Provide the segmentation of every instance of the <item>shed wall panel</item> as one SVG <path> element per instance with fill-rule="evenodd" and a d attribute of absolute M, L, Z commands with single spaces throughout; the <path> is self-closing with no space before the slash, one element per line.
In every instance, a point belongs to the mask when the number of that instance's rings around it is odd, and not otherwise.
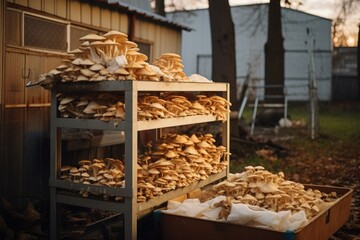
<path fill-rule="evenodd" d="M 100 18 L 101 23 L 101 27 L 106 29 L 110 29 L 111 27 L 111 15 L 110 10 L 106 9 L 101 9 L 101 15 L 100 13 L 101 20 Z"/>
<path fill-rule="evenodd" d="M 14 2 L 14 3 L 24 6 L 28 7 L 28 1 L 26 0 L 16 0 L 12 2 Z"/>
<path fill-rule="evenodd" d="M 67 18 L 68 14 L 67 10 L 68 8 L 68 2 L 65 0 L 54 0 L 55 6 L 55 15 L 56 15 L 63 18 Z"/>
<path fill-rule="evenodd" d="M 99 27 L 100 25 L 100 8 L 96 6 L 92 6 L 91 11 L 91 19 L 92 25 Z"/>
<path fill-rule="evenodd" d="M 120 29 L 120 18 L 119 14 L 113 11 L 111 11 L 111 29 L 118 30 L 122 31 Z"/>
<path fill-rule="evenodd" d="M 126 33 L 128 33 L 128 26 L 129 22 L 128 18 L 126 14 L 121 14 L 120 17 L 120 31 L 122 31 Z"/>
<path fill-rule="evenodd" d="M 0 4 L 0 51 L 0 108 L 3 102 L 3 86 L 5 79 L 5 38 L 6 40 L 5 34 L 6 16 L 5 18 L 6 12 L 6 5 L 4 1 L 1 1 Z M 1 145 L 1 141 L 0 139 L 0 143 Z M 1 146 L 0 149 L 1 151 Z M 1 115 L 0 117 L 1 119 Z"/>
<path fill-rule="evenodd" d="M 22 77 L 22 72 L 25 66 L 24 59 L 24 55 L 18 53 L 6 52 L 6 70 L 5 79 L 6 79 L 4 88 L 5 96 L 4 102 L 5 106 L 9 104 L 14 105 L 25 104 L 25 100 L 24 81 Z"/>
<path fill-rule="evenodd" d="M 56 0 L 43 0 L 44 10 L 45 12 L 56 15 L 55 6 L 56 6 L 55 1 Z"/>
<path fill-rule="evenodd" d="M 43 10 L 42 7 L 42 0 L 32 0 L 28 2 L 29 6 L 29 7 L 40 11 Z"/>
<path fill-rule="evenodd" d="M 90 5 L 86 3 L 82 3 L 81 6 L 81 22 L 86 24 L 91 25 L 91 7 Z"/>
<path fill-rule="evenodd" d="M 69 19 L 73 21 L 80 22 L 81 20 L 81 6 L 80 2 L 74 1 L 70 1 L 69 12 Z"/>

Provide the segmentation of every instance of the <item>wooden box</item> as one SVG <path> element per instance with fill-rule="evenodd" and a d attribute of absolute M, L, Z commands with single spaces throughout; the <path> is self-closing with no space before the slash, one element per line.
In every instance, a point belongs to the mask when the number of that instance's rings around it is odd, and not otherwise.
<path fill-rule="evenodd" d="M 312 239 L 317 240 L 328 240 L 340 227 L 346 223 L 349 217 L 350 211 L 352 190 L 347 188 L 334 187 L 330 186 L 308 185 L 304 186 L 319 190 L 327 193 L 336 192 L 339 197 L 334 204 L 324 209 L 315 217 L 309 221 L 305 227 L 295 231 L 282 232 L 259 228 L 250 227 L 234 224 L 180 216 L 162 213 L 161 216 L 161 232 L 164 240 L 186 239 L 188 240 L 192 239 L 223 240 L 246 240 L 250 239 L 257 240 L 308 240 Z"/>

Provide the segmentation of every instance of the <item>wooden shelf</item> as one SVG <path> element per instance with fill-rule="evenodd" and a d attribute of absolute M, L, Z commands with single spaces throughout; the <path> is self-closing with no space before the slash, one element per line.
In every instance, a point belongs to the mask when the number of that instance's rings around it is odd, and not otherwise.
<path fill-rule="evenodd" d="M 143 212 L 148 212 L 169 200 L 198 188 L 206 186 L 227 176 L 229 169 L 216 174 L 211 175 L 208 179 L 196 182 L 184 188 L 176 189 L 142 203 L 137 203 L 137 170 L 138 148 L 138 132 L 140 131 L 194 124 L 198 124 L 218 121 L 214 115 L 201 115 L 143 121 L 137 121 L 138 96 L 143 93 L 152 92 L 189 92 L 196 93 L 211 92 L 221 96 L 229 101 L 230 96 L 228 83 L 171 82 L 137 81 L 126 80 L 122 81 L 83 82 L 57 83 L 52 90 L 51 98 L 50 151 L 51 156 L 50 169 L 50 207 L 51 235 L 53 239 L 57 238 L 57 215 L 56 204 L 59 203 L 120 212 L 124 213 L 124 223 L 125 239 L 136 239 L 137 227 L 137 219 Z M 71 182 L 58 179 L 62 163 L 61 152 L 62 148 L 61 141 L 62 128 L 89 129 L 116 131 L 123 131 L 125 138 L 123 138 L 125 155 L 124 160 L 125 167 L 126 183 L 123 188 L 116 188 Z M 122 94 L 125 100 L 125 120 L 117 122 L 111 121 L 107 122 L 94 119 L 75 119 L 58 117 L 58 101 L 56 95 L 60 93 L 68 93 L 79 94 L 80 93 L 112 92 Z M 92 197 L 84 198 L 77 191 L 85 191 L 123 197 L 124 201 L 118 202 L 111 200 L 104 200 L 99 197 Z M 229 130 L 229 113 L 226 120 L 222 122 L 222 145 L 227 147 L 226 159 L 229 163 Z M 99 144 L 112 144 L 110 140 Z M 115 137 L 114 140 L 121 141 Z"/>
<path fill-rule="evenodd" d="M 54 90 L 61 92 L 114 92 L 125 91 L 134 88 L 138 91 L 155 92 L 174 91 L 172 92 L 185 91 L 195 91 L 199 92 L 204 91 L 217 91 L 215 92 L 227 91 L 227 87 L 225 83 L 205 82 L 168 82 L 146 81 L 139 81 L 126 80 L 122 81 L 111 81 L 89 82 L 70 82 L 58 83 L 54 86 Z"/>
<path fill-rule="evenodd" d="M 153 120 L 143 121 L 139 121 L 136 123 L 138 131 L 142 131 L 147 130 L 177 126 L 182 125 L 196 124 L 209 122 L 218 121 L 214 115 L 194 115 L 196 116 L 178 117 L 170 118 Z M 62 118 L 57 118 L 54 122 L 54 126 L 61 128 L 67 128 L 90 129 L 108 130 L 119 131 L 125 131 L 125 121 L 115 122 L 111 120 L 108 122 L 95 119 L 84 119 Z"/>
<path fill-rule="evenodd" d="M 140 212 L 145 211 L 152 208 L 160 205 L 172 199 L 187 193 L 191 191 L 208 185 L 227 176 L 227 171 L 225 170 L 219 173 L 210 175 L 208 179 L 195 182 L 185 187 L 176 189 L 165 193 L 157 197 L 141 203 L 137 203 L 137 211 Z M 56 188 L 69 190 L 78 192 L 79 191 L 84 191 L 93 192 L 99 194 L 108 194 L 114 196 L 132 197 L 131 192 L 124 188 L 115 188 L 111 187 L 77 183 L 61 180 L 57 180 L 49 183 L 51 186 Z M 103 200 L 100 196 L 96 198 L 92 197 L 86 198 L 82 197 L 79 193 L 75 193 L 66 191 L 61 191 L 62 199 L 61 203 L 70 204 L 74 203 L 74 199 L 77 199 L 78 206 L 82 206 L 82 200 L 87 201 L 86 207 L 95 208 L 101 208 L 98 204 L 99 201 L 101 201 L 101 205 L 109 205 L 113 203 L 121 205 L 123 202 L 111 200 Z M 106 206 L 103 210 L 109 210 Z"/>

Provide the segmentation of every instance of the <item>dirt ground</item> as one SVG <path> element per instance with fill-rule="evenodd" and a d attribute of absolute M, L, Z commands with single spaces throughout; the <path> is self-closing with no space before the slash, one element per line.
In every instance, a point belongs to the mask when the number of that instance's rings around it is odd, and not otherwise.
<path fill-rule="evenodd" d="M 274 134 L 274 129 L 259 130 L 250 140 L 262 143 L 261 147 L 257 146 L 257 154 L 261 160 L 256 160 L 256 164 L 264 164 L 267 169 L 275 171 L 280 170 L 284 171 L 287 179 L 306 184 L 328 185 L 351 188 L 353 190 L 350 216 L 348 222 L 329 239 L 334 240 L 360 240 L 360 148 L 358 145 L 360 138 L 360 133 L 352 143 L 339 141 L 337 138 L 326 135 L 321 135 L 315 140 L 308 139 L 308 133 L 306 128 L 297 128 L 287 129 L 283 134 Z M 259 151 L 260 149 L 273 149 L 270 151 Z M 247 161 L 240 160 L 243 165 Z M 298 141 L 294 139 L 303 139 Z"/>

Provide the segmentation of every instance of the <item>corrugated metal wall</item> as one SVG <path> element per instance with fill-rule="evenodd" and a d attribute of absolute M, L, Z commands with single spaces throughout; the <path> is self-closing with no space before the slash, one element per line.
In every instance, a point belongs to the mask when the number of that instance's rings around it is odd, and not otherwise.
<path fill-rule="evenodd" d="M 313 32 L 316 44 L 314 49 L 315 67 L 316 76 L 318 87 L 318 95 L 320 100 L 329 101 L 331 98 L 331 69 L 332 65 L 331 54 L 331 20 L 302 12 L 286 8 L 282 8 L 282 28 L 284 40 L 285 56 L 285 82 L 290 100 L 304 100 L 308 99 L 308 68 L 309 58 L 307 41 L 309 41 L 306 29 L 308 28 Z M 255 4 L 253 5 L 235 6 L 231 8 L 231 13 L 235 28 L 235 34 L 237 66 L 237 80 L 240 87 L 248 74 L 250 74 L 253 84 L 260 85 L 264 85 L 264 61 L 265 57 L 264 48 L 267 38 L 268 4 Z M 175 12 L 167 15 L 168 19 L 172 20 L 185 25 L 191 26 L 195 30 L 190 32 L 183 32 L 182 43 L 182 54 L 185 72 L 189 75 L 193 73 L 197 73 L 211 75 L 211 34 L 209 20 L 209 15 L 207 9 Z M 199 72 L 199 70 L 208 70 L 204 72 Z"/>

